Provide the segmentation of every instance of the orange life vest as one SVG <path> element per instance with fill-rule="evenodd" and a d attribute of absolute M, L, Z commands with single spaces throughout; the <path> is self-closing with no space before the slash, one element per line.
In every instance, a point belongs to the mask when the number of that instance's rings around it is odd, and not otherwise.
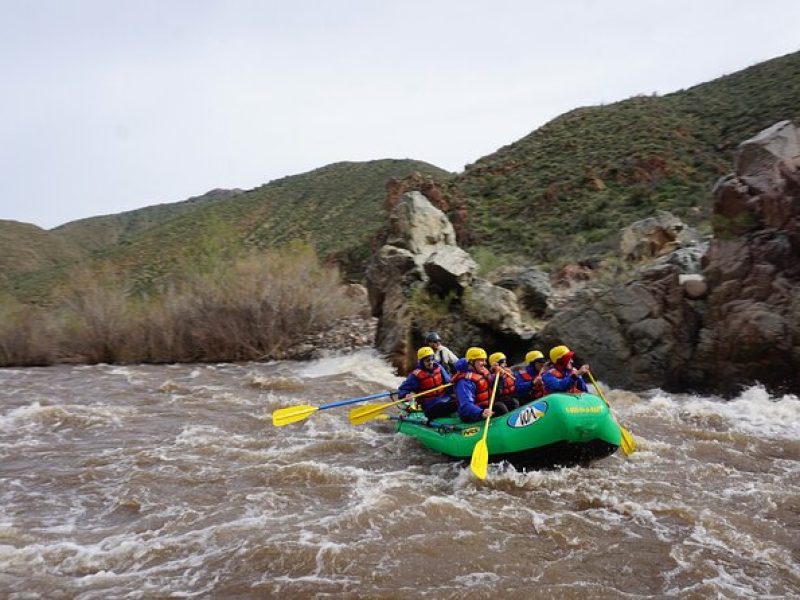
<path fill-rule="evenodd" d="M 454 383 L 460 379 L 468 379 L 474 383 L 476 387 L 475 398 L 475 404 L 482 408 L 488 407 L 491 394 L 490 378 L 491 376 L 488 370 L 484 369 L 480 372 L 475 372 L 471 366 L 469 371 L 460 371 L 455 374 L 452 380 Z"/>
<path fill-rule="evenodd" d="M 564 378 L 573 374 L 577 374 L 577 370 L 573 368 L 569 373 L 565 373 L 561 371 L 558 367 L 554 366 L 550 370 L 549 372 L 559 379 L 564 379 Z M 582 393 L 582 391 L 578 385 L 578 380 L 572 380 L 572 384 L 566 393 L 577 394 Z"/>
<path fill-rule="evenodd" d="M 503 379 L 498 384 L 498 395 L 503 398 L 513 397 L 516 393 L 515 378 L 509 371 L 503 369 L 498 373 L 496 372 L 494 376 L 501 375 Z"/>
<path fill-rule="evenodd" d="M 441 368 L 437 365 L 432 372 L 424 369 L 418 368 L 412 372 L 419 382 L 419 388 L 417 394 L 443 385 L 444 381 Z M 438 391 L 434 393 L 424 396 L 417 396 L 417 402 L 423 406 L 431 401 L 444 395 L 444 390 Z"/>
<path fill-rule="evenodd" d="M 520 371 L 520 377 L 526 381 L 532 381 L 531 393 L 532 399 L 538 399 L 544 396 L 546 392 L 542 378 L 542 373 L 539 373 L 535 378 L 527 371 Z"/>

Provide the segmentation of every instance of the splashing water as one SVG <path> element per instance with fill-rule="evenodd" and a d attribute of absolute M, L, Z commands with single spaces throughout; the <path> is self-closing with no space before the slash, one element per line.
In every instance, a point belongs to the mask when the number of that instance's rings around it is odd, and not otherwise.
<path fill-rule="evenodd" d="M 270 424 L 273 410 L 294 404 L 317 404 L 396 388 L 401 379 L 371 350 L 304 363 L 60 367 L 0 370 L 0 596 L 13 598 L 310 597 L 314 596 L 475 598 L 588 597 L 797 597 L 800 589 L 800 401 L 794 396 L 773 397 L 757 386 L 726 402 L 720 398 L 607 390 L 618 419 L 636 436 L 640 450 L 626 459 L 618 454 L 588 467 L 522 472 L 506 464 L 490 464 L 488 479 L 478 483 L 465 465 L 423 449 L 382 421 L 354 427 L 347 422 L 347 407 L 317 412 L 305 421 L 276 429 Z"/>

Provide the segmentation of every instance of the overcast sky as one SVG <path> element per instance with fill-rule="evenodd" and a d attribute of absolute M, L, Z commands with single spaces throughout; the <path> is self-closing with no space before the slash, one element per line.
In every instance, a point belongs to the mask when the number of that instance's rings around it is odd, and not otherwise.
<path fill-rule="evenodd" d="M 251 188 L 275 179 L 343 160 L 362 161 L 383 158 L 415 158 L 454 171 L 522 137 L 554 117 L 575 107 L 617 101 L 636 94 L 669 93 L 800 49 L 800 0 L 536 1 L 410 0 L 294 1 L 242 0 L 0 0 L 0 218 L 29 222 L 48 228 L 76 219 L 182 200 L 215 188 Z"/>

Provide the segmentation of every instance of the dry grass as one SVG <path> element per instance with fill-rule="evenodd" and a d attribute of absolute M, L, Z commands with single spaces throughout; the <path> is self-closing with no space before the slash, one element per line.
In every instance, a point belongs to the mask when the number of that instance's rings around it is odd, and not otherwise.
<path fill-rule="evenodd" d="M 249 255 L 233 263 L 220 262 L 206 267 L 205 271 L 188 273 L 156 294 L 133 296 L 123 282 L 109 274 L 100 275 L 85 273 L 75 278 L 57 306 L 46 312 L 42 309 L 11 303 L 5 304 L 0 332 L 0 365 L 31 365 L 63 361 L 95 363 L 225 361 L 254 360 L 280 356 L 284 348 L 311 332 L 325 327 L 336 319 L 357 313 L 360 305 L 345 295 L 337 269 L 320 266 L 314 252 L 309 246 L 294 244 L 282 251 Z"/>

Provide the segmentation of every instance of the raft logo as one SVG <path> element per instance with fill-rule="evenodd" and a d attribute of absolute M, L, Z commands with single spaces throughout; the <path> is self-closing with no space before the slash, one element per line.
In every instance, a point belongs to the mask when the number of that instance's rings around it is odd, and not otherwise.
<path fill-rule="evenodd" d="M 478 427 L 470 427 L 462 430 L 462 435 L 465 437 L 469 437 L 474 435 L 478 433 L 479 429 Z"/>
<path fill-rule="evenodd" d="M 546 401 L 537 401 L 515 414 L 513 414 L 509 417 L 507 422 L 509 426 L 517 428 L 525 427 L 534 423 L 544 416 L 547 411 L 548 406 Z"/>

